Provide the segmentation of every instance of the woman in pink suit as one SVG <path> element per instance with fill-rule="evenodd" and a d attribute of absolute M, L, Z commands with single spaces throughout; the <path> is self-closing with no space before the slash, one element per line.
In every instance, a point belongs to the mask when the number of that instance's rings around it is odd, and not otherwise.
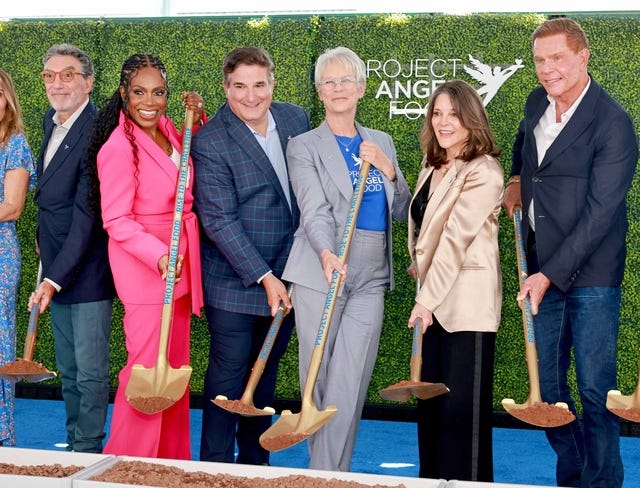
<path fill-rule="evenodd" d="M 128 357 L 127 363 L 120 373 L 109 437 L 103 452 L 112 454 L 181 459 L 190 459 L 189 408 L 188 392 L 172 406 L 155 414 L 140 413 L 126 401 L 125 392 L 134 363 L 150 368 L 156 365 L 170 237 L 181 154 L 181 136 L 166 114 L 168 91 L 165 69 L 161 61 L 152 55 L 136 54 L 125 61 L 121 71 L 120 86 L 96 118 L 89 149 L 89 161 L 97 171 L 99 187 L 94 183 L 94 202 L 100 201 L 103 224 L 109 235 L 109 258 L 118 295 L 124 306 L 124 327 Z M 193 169 L 189 160 L 189 182 L 185 195 L 174 301 L 174 314 L 168 348 L 168 361 L 174 369 L 190 363 L 190 312 L 199 315 L 202 301 L 198 224 L 192 209 Z M 197 93 L 184 93 L 183 97 L 185 106 L 195 111 L 194 130 L 201 123 L 203 115 L 203 100 Z"/>

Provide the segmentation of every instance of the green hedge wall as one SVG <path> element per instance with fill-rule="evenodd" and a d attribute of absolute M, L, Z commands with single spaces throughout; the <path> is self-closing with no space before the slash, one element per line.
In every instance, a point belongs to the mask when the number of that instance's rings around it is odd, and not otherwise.
<path fill-rule="evenodd" d="M 458 60 L 435 65 L 447 67 L 424 79 L 459 77 L 479 86 L 463 69 L 470 55 L 488 65 L 507 67 L 522 58 L 524 66 L 505 82 L 486 108 L 502 152 L 501 162 L 508 174 L 511 157 L 511 147 L 527 93 L 537 84 L 530 51 L 530 33 L 546 17 L 534 14 L 484 14 L 464 16 L 394 14 L 390 15 L 271 18 L 123 20 L 15 21 L 0 23 L 0 66 L 11 74 L 17 86 L 26 121 L 28 138 L 36 155 L 42 142 L 41 118 L 48 105 L 40 77 L 42 55 L 51 44 L 64 41 L 79 45 L 92 56 L 97 71 L 93 99 L 100 106 L 116 90 L 122 61 L 135 52 L 152 52 L 161 56 L 168 70 L 171 95 L 169 112 L 178 124 L 183 115 L 178 94 L 185 90 L 197 90 L 205 97 L 208 114 L 212 114 L 223 101 L 221 66 L 225 54 L 237 45 L 259 45 L 269 50 L 276 64 L 276 88 L 274 98 L 299 104 L 309 110 L 315 126 L 324 118 L 312 82 L 314 60 L 324 49 L 341 45 L 351 47 L 365 60 L 393 60 L 406 71 L 412 67 L 413 60 Z M 590 73 L 632 114 L 636 127 L 640 127 L 640 107 L 637 101 L 637 75 L 640 71 L 640 19 L 632 17 L 583 17 L 579 19 L 591 41 Z M 405 324 L 412 304 L 413 285 L 405 271 L 409 261 L 406 245 L 406 224 L 395 224 L 394 254 L 397 289 L 387 294 L 384 327 L 379 356 L 368 396 L 369 403 L 385 403 L 376 393 L 379 389 L 408 377 L 411 336 Z M 528 395 L 521 317 L 515 302 L 517 281 L 512 223 L 502 214 L 500 240 L 504 286 L 503 318 L 498 337 L 494 391 L 494 407 L 499 410 L 502 397 L 524 401 Z M 624 284 L 619 361 L 619 387 L 627 394 L 636 386 L 639 337 L 634 313 L 640 306 L 638 287 L 640 228 L 640 190 L 635 180 L 629 198 L 630 220 L 628 264 Z M 368 81 L 367 96 L 360 102 L 357 119 L 365 125 L 387 131 L 393 136 L 402 168 L 411 186 L 415 186 L 421 155 L 417 138 L 423 119 L 389 115 L 389 97 L 377 96 L 382 79 L 372 70 Z M 30 194 L 24 214 L 18 224 L 24 259 L 19 301 L 18 352 L 20 356 L 28 318 L 25 304 L 34 286 L 37 263 L 34 247 L 35 207 Z M 205 321 L 194 317 L 192 324 L 192 391 L 201 392 L 208 351 L 208 334 Z M 277 390 L 279 399 L 299 399 L 297 368 L 297 345 L 294 337 L 282 363 Z M 113 324 L 111 373 L 113 386 L 125 359 L 121 306 L 116 305 Z M 42 317 L 35 358 L 52 369 L 56 367 L 48 313 Z"/>

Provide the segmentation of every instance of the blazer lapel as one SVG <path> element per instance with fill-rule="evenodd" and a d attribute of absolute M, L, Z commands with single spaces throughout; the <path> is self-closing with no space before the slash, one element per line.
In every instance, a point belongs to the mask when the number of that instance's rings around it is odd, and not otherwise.
<path fill-rule="evenodd" d="M 327 172 L 337 188 L 346 200 L 351 200 L 353 193 L 353 185 L 345 164 L 344 158 L 339 148 L 334 135 L 325 120 L 314 133 L 319 137 L 316 141 L 317 151 L 320 156 L 322 164 L 327 168 Z"/>
<path fill-rule="evenodd" d="M 52 120 L 45 125 L 46 129 L 45 140 L 41 149 L 41 156 L 38 162 L 38 169 L 39 179 L 36 191 L 48 183 L 62 166 L 68 157 L 73 154 L 78 144 L 85 141 L 81 140 L 86 136 L 86 126 L 91 123 L 92 118 L 95 108 L 90 102 L 85 108 L 78 118 L 73 124 L 49 163 L 45 171 L 44 169 L 44 156 L 46 152 L 46 147 L 51 137 L 55 125 Z"/>
<path fill-rule="evenodd" d="M 37 171 L 38 181 L 40 181 L 40 177 L 42 176 L 45 156 L 47 147 L 53 131 L 54 124 L 51 117 L 54 112 L 53 110 L 50 110 L 45 117 L 44 126 L 44 135 L 43 142 L 41 146 L 36 169 Z"/>
<path fill-rule="evenodd" d="M 291 185 L 291 181 L 289 176 L 288 163 L 286 155 L 287 146 L 290 139 L 296 135 L 289 126 L 288 119 L 281 114 L 279 110 L 272 109 L 271 112 L 276 124 L 276 129 L 278 133 L 287 169 L 288 182 L 289 188 L 289 194 L 291 201 L 291 206 L 290 206 L 294 220 L 297 224 L 299 221 L 299 210 L 296 199 L 295 194 Z M 286 198 L 279 185 L 277 190 L 285 202 Z"/>
<path fill-rule="evenodd" d="M 547 151 L 540 165 L 541 167 L 547 164 L 554 159 L 570 145 L 584 130 L 587 126 L 591 124 L 595 116 L 593 110 L 599 89 L 599 87 L 592 78 L 591 85 L 583 99 L 567 124 L 558 135 Z"/>
<path fill-rule="evenodd" d="M 231 138 L 235 140 L 238 145 L 248 156 L 248 161 L 257 166 L 265 175 L 267 181 L 271 182 L 274 189 L 286 203 L 286 198 L 280 185 L 279 180 L 271 162 L 256 139 L 254 135 L 247 125 L 236 116 L 226 104 L 224 115 L 224 119 L 227 126 L 227 131 Z M 282 144 L 284 136 L 279 131 L 280 140 Z M 278 120 L 276 120 L 276 127 L 278 124 Z"/>
<path fill-rule="evenodd" d="M 538 160 L 537 147 L 533 131 L 549 105 L 548 99 L 544 96 L 535 111 L 527 119 L 527 125 L 532 129 L 524 134 L 527 140 L 528 148 L 530 148 L 529 153 L 525 155 L 525 159 L 529 161 L 537 168 L 538 166 Z"/>
<path fill-rule="evenodd" d="M 429 223 L 432 219 L 440 204 L 448 192 L 457 175 L 457 168 L 458 160 L 456 160 L 449 171 L 448 170 L 441 181 L 433 192 L 426 207 L 423 219 L 423 223 L 421 229 L 422 232 L 427 228 Z M 425 176 L 427 176 L 433 172 L 433 167 L 430 172 Z"/>
<path fill-rule="evenodd" d="M 382 178 L 385 191 L 387 202 L 388 208 L 390 212 L 392 211 L 394 196 L 395 198 L 395 189 L 394 184 L 386 178 Z M 363 140 L 368 140 L 372 141 L 381 146 L 384 152 L 384 148 L 381 143 L 367 128 L 362 126 L 356 121 L 356 128 L 358 132 L 361 136 Z"/>
<path fill-rule="evenodd" d="M 177 166 L 173 161 L 154 140 L 138 126 L 132 123 L 134 136 L 139 148 L 148 154 L 167 175 L 171 181 L 177 181 L 177 175 L 179 170 Z M 179 153 L 181 151 L 179 141 L 175 138 L 173 134 L 168 133 L 161 131 Z M 164 116 L 158 124 L 159 128 L 165 127 L 167 122 Z M 123 121 L 124 114 L 121 113 L 121 124 Z"/>

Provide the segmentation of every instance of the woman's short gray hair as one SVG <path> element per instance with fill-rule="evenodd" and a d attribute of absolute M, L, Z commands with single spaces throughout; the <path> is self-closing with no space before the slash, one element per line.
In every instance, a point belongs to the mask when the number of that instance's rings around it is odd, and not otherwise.
<path fill-rule="evenodd" d="M 338 62 L 349 69 L 354 71 L 358 83 L 362 83 L 366 81 L 366 67 L 364 61 L 353 51 L 346 47 L 342 46 L 325 50 L 318 58 L 315 66 L 314 81 L 317 87 L 321 81 L 322 75 L 327 65 L 331 62 Z"/>

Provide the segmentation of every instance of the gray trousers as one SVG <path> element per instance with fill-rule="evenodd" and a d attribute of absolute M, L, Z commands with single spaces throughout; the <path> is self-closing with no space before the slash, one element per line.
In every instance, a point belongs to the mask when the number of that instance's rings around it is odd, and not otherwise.
<path fill-rule="evenodd" d="M 94 302 L 71 304 L 61 304 L 51 301 L 51 321 L 54 339 L 57 366 L 61 378 L 63 399 L 65 403 L 68 450 L 98 453 L 102 452 L 109 393 L 109 338 L 111 327 L 112 299 Z"/>
<path fill-rule="evenodd" d="M 337 299 L 333 317 L 326 340 L 323 358 L 314 392 L 314 400 L 319 410 L 323 410 L 330 405 L 337 405 L 338 411 L 324 426 L 308 439 L 310 458 L 310 468 L 339 471 L 349 471 L 360 418 L 377 355 L 384 310 L 384 294 L 389 282 L 389 266 L 387 260 L 385 233 L 356 230 L 351 243 L 346 279 L 341 293 Z M 299 344 L 299 366 L 301 391 L 304 391 L 310 360 L 328 294 L 298 285 L 294 285 L 292 296 L 296 316 L 296 328 Z"/>

